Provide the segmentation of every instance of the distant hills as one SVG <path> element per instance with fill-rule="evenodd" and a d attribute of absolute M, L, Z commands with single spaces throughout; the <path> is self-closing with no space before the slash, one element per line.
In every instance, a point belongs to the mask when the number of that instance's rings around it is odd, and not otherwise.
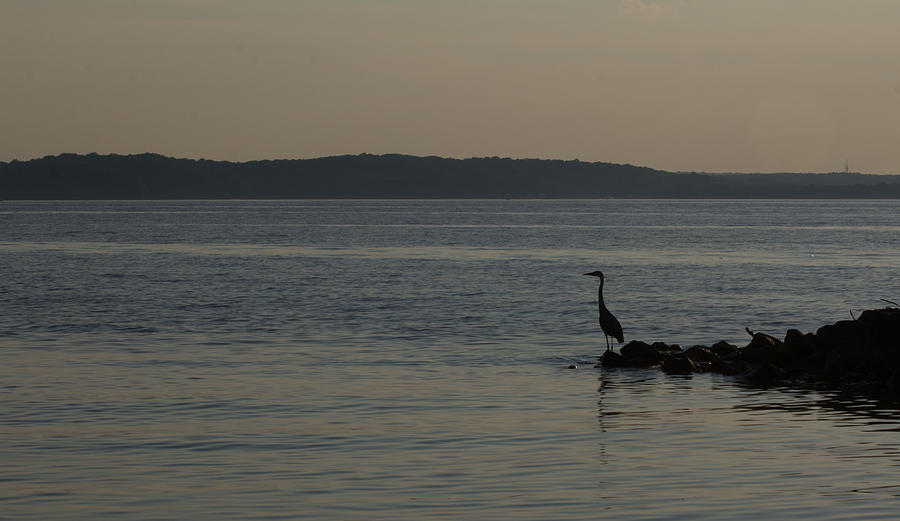
<path fill-rule="evenodd" d="M 871 175 L 852 173 L 808 174 L 732 174 L 676 173 L 624 164 L 554 160 L 491 158 L 456 159 L 399 155 L 348 155 L 312 159 L 233 162 L 171 158 L 155 154 L 126 155 L 65 154 L 26 161 L 0 162 L 0 199 L 188 199 L 233 198 L 657 198 L 900 198 L 900 175 Z"/>

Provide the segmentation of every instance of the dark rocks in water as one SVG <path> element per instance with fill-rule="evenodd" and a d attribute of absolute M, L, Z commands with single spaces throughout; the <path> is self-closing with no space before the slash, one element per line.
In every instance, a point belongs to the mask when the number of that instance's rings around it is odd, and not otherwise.
<path fill-rule="evenodd" d="M 718 341 L 710 347 L 710 351 L 719 356 L 726 356 L 738 352 L 738 347 L 727 342 L 723 340 Z"/>
<path fill-rule="evenodd" d="M 750 343 L 747 347 L 752 348 L 763 349 L 774 348 L 784 343 L 770 335 L 763 333 L 754 333 L 748 328 L 745 330 L 751 335 L 752 339 Z"/>
<path fill-rule="evenodd" d="M 786 371 L 778 366 L 767 362 L 753 368 L 745 374 L 746 379 L 760 383 L 774 383 L 786 377 Z"/>
<path fill-rule="evenodd" d="M 866 340 L 863 347 L 870 351 L 877 350 L 886 358 L 896 362 L 900 359 L 900 308 L 887 308 L 879 310 L 868 310 L 863 313 L 856 322 L 861 324 Z"/>
<path fill-rule="evenodd" d="M 699 362 L 710 363 L 716 359 L 717 355 L 712 352 L 708 347 L 700 345 L 695 345 L 685 350 L 684 355 L 696 364 Z"/>
<path fill-rule="evenodd" d="M 608 368 L 625 367 L 624 357 L 618 353 L 608 350 L 601 355 L 600 360 L 601 365 Z"/>
<path fill-rule="evenodd" d="M 663 357 L 659 350 L 653 345 L 640 341 L 630 341 L 619 350 L 626 364 L 636 367 L 650 367 L 660 363 Z"/>
<path fill-rule="evenodd" d="M 663 342 L 653 342 L 652 347 L 656 348 L 659 353 L 663 355 L 669 355 L 681 352 L 683 350 L 681 346 L 677 344 L 668 345 Z"/>
<path fill-rule="evenodd" d="M 803 333 L 796 329 L 789 329 L 786 333 L 783 343 L 798 354 L 809 355 L 817 350 L 816 338 L 814 334 L 810 333 Z"/>
<path fill-rule="evenodd" d="M 876 340 L 880 342 L 889 342 L 896 343 L 900 342 L 900 308 L 887 308 L 876 310 L 868 310 L 863 312 L 857 321 L 858 323 L 862 324 L 867 328 L 867 332 Z"/>
<path fill-rule="evenodd" d="M 600 365 L 604 367 L 659 367 L 668 374 L 686 374 L 709 371 L 729 375 L 740 375 L 758 383 L 773 383 L 791 381 L 819 382 L 865 392 L 900 394 L 900 307 L 864 311 L 857 320 L 843 320 L 820 328 L 814 333 L 804 333 L 795 329 L 788 330 L 782 340 L 764 333 L 747 330 L 752 340 L 742 349 L 721 340 L 709 347 L 698 345 L 685 349 L 676 344 L 669 345 L 662 342 L 650 344 L 633 340 L 621 348 L 621 355 L 608 351 L 601 357 Z"/>
<path fill-rule="evenodd" d="M 746 361 L 741 358 L 740 353 L 736 352 L 728 356 L 723 356 L 718 358 L 710 364 L 709 371 L 726 375 L 735 375 L 746 374 L 751 370 L 751 366 Z"/>
<path fill-rule="evenodd" d="M 666 359 L 662 364 L 661 369 L 668 374 L 689 374 L 697 371 L 697 367 L 688 356 L 674 356 Z"/>
<path fill-rule="evenodd" d="M 864 339 L 861 334 L 864 325 L 856 321 L 845 320 L 829 325 L 823 326 L 818 329 L 815 335 L 815 341 L 819 348 L 828 349 L 841 349 L 845 347 L 850 347 L 855 348 L 859 347 Z"/>

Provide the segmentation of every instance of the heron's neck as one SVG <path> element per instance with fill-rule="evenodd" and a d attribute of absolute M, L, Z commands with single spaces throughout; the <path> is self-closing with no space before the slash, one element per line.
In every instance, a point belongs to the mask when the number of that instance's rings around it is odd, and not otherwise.
<path fill-rule="evenodd" d="M 600 279 L 600 281 L 598 289 L 598 302 L 602 307 L 603 303 L 603 288 L 604 282 L 603 284 L 603 279 Z"/>

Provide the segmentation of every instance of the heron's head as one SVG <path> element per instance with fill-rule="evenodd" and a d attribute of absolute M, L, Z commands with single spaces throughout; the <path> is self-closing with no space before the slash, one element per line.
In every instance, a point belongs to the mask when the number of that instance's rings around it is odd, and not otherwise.
<path fill-rule="evenodd" d="M 595 272 L 586 273 L 583 275 L 590 276 L 596 276 L 600 278 L 601 279 L 603 279 L 604 276 L 602 272 L 600 271 L 593 271 Z"/>

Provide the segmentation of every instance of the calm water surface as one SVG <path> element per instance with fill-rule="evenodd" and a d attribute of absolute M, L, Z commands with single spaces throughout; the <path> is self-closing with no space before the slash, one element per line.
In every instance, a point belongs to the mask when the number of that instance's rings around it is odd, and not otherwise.
<path fill-rule="evenodd" d="M 887 201 L 604 201 L 346 201 L 0 202 L 0 519 L 649 519 L 896 519 L 900 499 L 900 405 L 821 389 L 759 388 L 722 376 L 669 377 L 655 371 L 593 369 L 592 362 L 605 344 L 596 324 L 596 280 L 580 275 L 599 268 L 607 272 L 607 303 L 624 325 L 626 339 L 707 344 L 723 339 L 744 345 L 744 326 L 781 336 L 790 327 L 809 330 L 900 297 L 900 203 Z"/>

